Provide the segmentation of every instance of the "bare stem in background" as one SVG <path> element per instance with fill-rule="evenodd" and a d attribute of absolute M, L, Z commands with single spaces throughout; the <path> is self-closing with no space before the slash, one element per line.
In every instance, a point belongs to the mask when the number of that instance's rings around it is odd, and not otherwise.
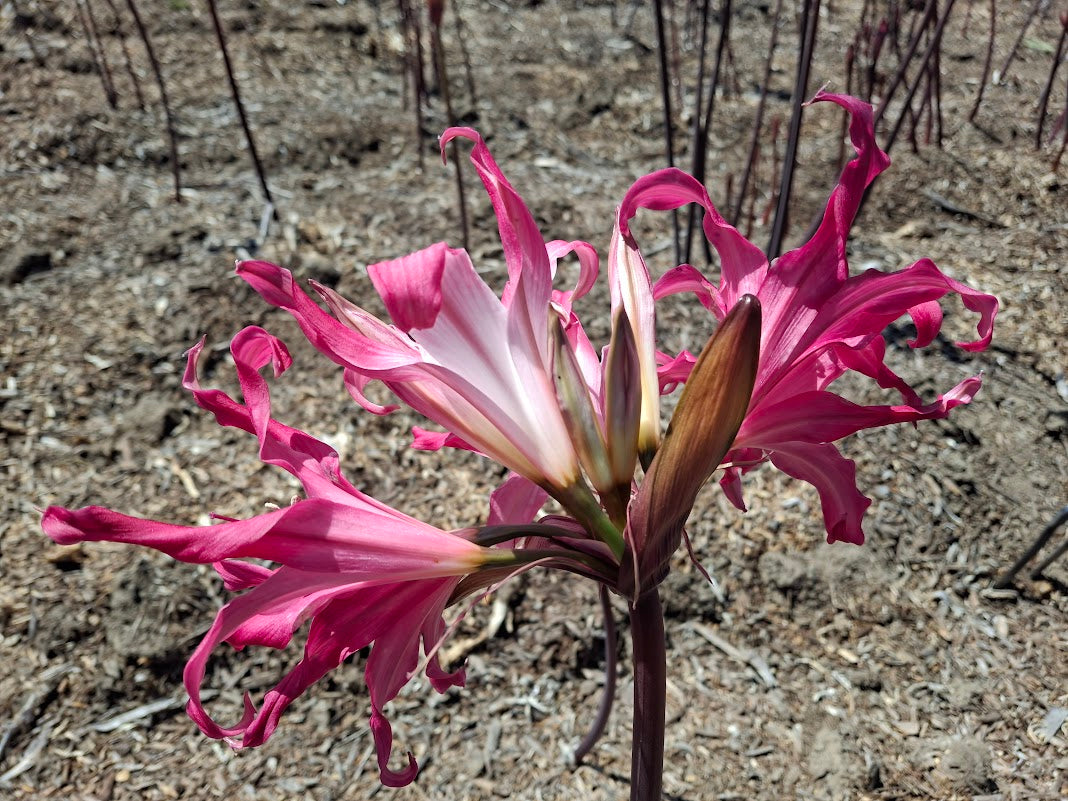
<path fill-rule="evenodd" d="M 783 6 L 783 0 L 777 0 L 772 25 L 759 98 L 750 139 L 748 152 L 738 191 L 737 200 L 730 220 L 735 226 L 739 223 L 746 193 L 758 153 L 760 132 L 761 132 L 771 78 L 771 73 L 780 25 Z"/>
<path fill-rule="evenodd" d="M 877 126 L 898 88 L 905 79 L 908 67 L 911 63 L 919 44 L 923 30 L 928 21 L 934 17 L 935 9 L 935 0 L 927 0 L 927 4 L 920 18 L 925 22 L 917 27 L 914 17 L 909 43 L 891 80 L 883 95 L 879 105 L 874 113 L 874 122 Z"/>
<path fill-rule="evenodd" d="M 996 0 L 990 0 L 990 27 L 985 60 L 981 79 L 975 102 L 968 116 L 968 122 L 974 122 L 982 101 L 985 88 L 990 75 L 994 50 L 996 30 Z"/>
<path fill-rule="evenodd" d="M 473 73 L 468 50 L 466 44 L 466 30 L 461 18 L 458 0 L 454 0 L 451 6 L 453 14 L 455 32 L 459 46 L 465 75 L 465 79 L 472 109 L 477 108 L 477 98 Z"/>
<path fill-rule="evenodd" d="M 720 27 L 716 55 L 710 80 L 708 96 L 702 117 L 695 115 L 692 169 L 693 176 L 701 183 L 705 184 L 709 132 L 714 114 L 715 100 L 723 57 L 730 33 L 731 7 L 731 0 L 724 0 L 720 9 Z M 696 224 L 697 206 L 690 203 L 688 215 L 688 222 L 685 240 L 684 261 L 689 264 L 691 257 L 692 236 Z M 698 76 L 698 100 L 694 111 L 700 111 L 701 87 L 703 83 L 703 69 Z M 707 0 L 703 7 L 707 15 L 708 5 Z"/>
<path fill-rule="evenodd" d="M 911 108 L 912 101 L 920 84 L 924 80 L 924 75 L 933 53 L 940 44 L 942 34 L 956 0 L 947 0 L 946 4 L 927 47 L 921 58 L 917 75 L 910 87 L 906 97 L 902 102 L 902 109 L 883 147 L 885 151 L 889 153 Z"/>
<path fill-rule="evenodd" d="M 264 170 L 256 148 L 254 139 L 241 98 L 239 88 L 233 70 L 227 47 L 224 32 L 218 14 L 215 0 L 206 0 L 224 64 L 232 96 L 247 143 L 251 159 L 266 201 L 271 205 L 273 217 L 278 220 L 278 214 L 268 184 Z"/>
<path fill-rule="evenodd" d="M 144 45 L 157 82 L 161 100 L 164 109 L 170 149 L 170 155 L 174 180 L 176 202 L 182 203 L 181 193 L 180 168 L 177 148 L 175 126 L 165 84 L 160 66 L 148 32 L 144 25 L 134 0 L 126 0 L 127 6 L 130 11 Z"/>
<path fill-rule="evenodd" d="M 115 21 L 115 28 L 123 55 L 127 73 L 131 80 L 139 108 L 143 111 L 147 108 L 138 77 L 134 68 L 131 56 L 126 43 L 126 36 L 122 25 L 121 18 L 114 0 L 106 0 Z"/>
<path fill-rule="evenodd" d="M 808 91 L 808 81 L 813 55 L 819 16 L 820 0 L 805 0 L 802 17 L 802 36 L 792 100 L 792 110 L 783 163 L 783 170 L 775 216 L 767 250 L 768 259 L 773 259 L 780 254 L 787 223 L 788 210 L 803 112 L 803 103 Z"/>
<path fill-rule="evenodd" d="M 670 92 L 670 79 L 668 71 L 668 58 L 663 9 L 663 0 L 654 0 L 654 13 L 658 46 L 659 68 L 659 81 L 662 100 L 666 158 L 668 167 L 674 167 L 674 155 L 672 115 Z M 677 211 L 672 211 L 673 240 L 674 244 L 675 262 L 681 263 L 681 249 L 679 224 Z"/>
<path fill-rule="evenodd" d="M 107 102 L 112 109 L 117 108 L 117 96 L 104 50 L 99 38 L 93 17 L 88 9 L 88 0 L 75 0 L 75 4 L 81 25 L 85 34 L 90 51 L 98 73 Z"/>
<path fill-rule="evenodd" d="M 426 94 L 424 55 L 422 45 L 422 33 L 419 10 L 413 8 L 409 0 L 397 0 L 406 49 L 405 61 L 411 82 L 414 112 L 414 138 L 418 163 L 420 170 L 424 168 L 425 162 L 422 144 L 423 129 L 422 122 L 422 104 Z"/>
<path fill-rule="evenodd" d="M 438 6 L 433 8 L 430 21 L 431 48 L 438 85 L 445 105 L 447 120 L 450 127 L 458 124 L 451 100 L 451 95 L 441 34 L 442 15 L 444 11 L 444 0 Z M 461 229 L 464 249 L 469 249 L 469 226 L 459 150 L 457 143 L 454 139 L 450 144 L 450 153 L 455 169 L 455 174 Z"/>
<path fill-rule="evenodd" d="M 1041 5 L 1044 0 L 1035 0 L 1024 23 L 1021 28 L 1000 70 L 994 76 L 994 83 L 999 84 L 1003 82 L 1023 40 Z"/>
<path fill-rule="evenodd" d="M 1035 145 L 1036 149 L 1040 149 L 1045 116 L 1047 111 L 1049 99 L 1058 69 L 1062 59 L 1068 34 L 1068 12 L 1060 17 L 1062 28 L 1047 81 L 1039 100 L 1036 126 Z"/>

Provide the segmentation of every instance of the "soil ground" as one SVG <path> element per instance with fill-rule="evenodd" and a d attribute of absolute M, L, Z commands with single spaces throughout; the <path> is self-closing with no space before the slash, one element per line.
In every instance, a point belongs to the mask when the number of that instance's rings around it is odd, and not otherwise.
<path fill-rule="evenodd" d="M 568 759 L 595 711 L 603 681 L 603 625 L 594 588 L 555 574 L 529 574 L 468 616 L 449 653 L 468 662 L 469 687 L 439 697 L 418 679 L 391 705 L 398 750 L 412 749 L 424 767 L 416 785 L 396 791 L 379 787 L 359 657 L 296 701 L 267 746 L 238 753 L 203 737 L 184 714 L 180 670 L 226 594 L 213 572 L 119 546 L 57 548 L 40 533 L 38 507 L 102 504 L 133 514 L 191 524 L 289 502 L 294 485 L 256 460 L 252 438 L 218 428 L 180 388 L 183 352 L 203 334 L 211 357 L 204 383 L 234 389 L 226 344 L 241 326 L 261 323 L 291 344 L 296 366 L 272 387 L 278 417 L 332 442 L 350 479 L 376 497 L 446 529 L 479 523 L 499 470 L 467 454 L 413 452 L 408 445 L 413 416 L 371 417 L 352 406 L 333 366 L 313 352 L 286 314 L 269 309 L 231 273 L 233 259 L 253 255 L 281 263 L 381 312 L 362 266 L 459 236 L 451 173 L 436 161 L 434 138 L 447 124 L 438 98 L 428 106 L 421 170 L 403 90 L 401 28 L 389 4 L 257 1 L 220 3 L 234 61 L 282 220 L 260 241 L 261 202 L 203 3 L 142 1 L 175 107 L 185 191 L 175 204 L 161 110 L 138 40 L 115 32 L 103 4 L 95 2 L 120 104 L 108 109 L 72 4 L 23 1 L 0 8 L 0 506 L 0 775 L 0 798 L 105 801 L 173 799 L 614 799 L 626 796 L 630 733 L 629 645 L 622 637 L 619 697 L 607 733 L 581 768 Z M 943 58 L 945 147 L 899 145 L 853 230 L 851 266 L 896 269 L 928 256 L 953 276 L 1002 300 L 994 347 L 974 356 L 951 347 L 975 322 L 959 305 L 947 304 L 946 338 L 920 353 L 907 350 L 905 323 L 890 329 L 891 361 L 929 398 L 982 369 L 985 383 L 976 401 L 944 421 L 866 432 L 845 443 L 871 505 L 866 546 L 825 545 L 815 492 L 768 469 L 747 478 L 748 515 L 737 514 L 710 486 L 690 524 L 696 551 L 723 588 L 720 600 L 681 554 L 665 587 L 670 655 L 665 797 L 675 799 L 1068 798 L 1068 559 L 1003 593 L 989 586 L 1068 500 L 1068 163 L 1051 172 L 1052 150 L 1034 150 L 1035 107 L 1059 33 L 1056 7 L 1038 15 L 1005 82 L 989 87 L 974 126 L 965 122 L 983 70 L 988 7 L 967 3 L 949 21 Z M 477 101 L 467 95 L 453 28 L 446 38 L 459 115 L 482 132 L 549 238 L 587 239 L 605 256 L 615 205 L 634 178 L 664 165 L 652 14 L 629 4 L 462 2 Z M 713 125 L 708 186 L 718 204 L 741 172 L 770 23 L 766 3 L 736 10 L 733 51 Z M 840 115 L 823 105 L 806 111 L 790 241 L 795 243 L 835 182 Z M 208 680 L 216 712 L 237 715 L 241 689 L 266 690 L 298 652 L 219 652 Z M 825 8 L 812 83 L 843 89 L 843 54 L 861 7 L 850 0 Z M 491 209 L 468 171 L 473 259 L 495 287 L 504 275 Z M 665 307 L 660 322 L 667 342 L 697 349 L 709 331 L 704 312 L 682 303 Z M 644 214 L 640 238 L 656 274 L 671 267 L 669 218 Z M 771 116 L 787 117 L 795 51 L 784 45 L 775 64 Z M 999 3 L 997 66 L 1023 23 L 1031 3 Z M 607 335 L 607 296 L 602 285 L 580 310 L 595 340 Z M 119 43 L 129 46 L 150 110 L 137 110 Z M 769 198 L 770 157 L 758 167 L 758 210 Z M 886 396 L 856 381 L 846 391 L 871 403 Z M 693 35 L 679 24 L 683 63 L 694 62 Z M 768 230 L 758 217 L 752 237 L 764 244 Z M 1063 70 L 1050 109 L 1063 102 Z"/>

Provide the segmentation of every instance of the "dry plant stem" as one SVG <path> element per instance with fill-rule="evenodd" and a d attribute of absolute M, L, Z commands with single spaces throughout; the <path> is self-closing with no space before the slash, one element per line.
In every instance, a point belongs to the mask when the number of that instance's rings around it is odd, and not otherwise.
<path fill-rule="evenodd" d="M 705 183 L 709 132 L 713 117 L 716 97 L 723 57 L 730 34 L 731 0 L 724 0 L 720 9 L 720 28 L 715 59 L 711 76 L 707 101 L 702 119 L 695 114 L 692 171 L 693 176 L 703 184 Z M 690 263 L 692 239 L 696 223 L 697 208 L 695 204 L 690 204 L 686 236 L 684 262 Z M 698 99 L 695 105 L 695 112 L 700 110 L 700 88 L 703 82 L 703 68 L 698 75 Z M 707 21 L 708 2 L 704 3 Z"/>
<path fill-rule="evenodd" d="M 206 0 L 222 57 L 233 99 L 246 140 L 253 165 L 266 201 L 271 205 L 274 218 L 278 221 L 278 214 L 269 188 L 264 170 L 256 148 L 253 136 L 242 101 L 226 45 L 225 36 L 217 10 L 215 0 Z"/>
<path fill-rule="evenodd" d="M 807 96 L 808 81 L 813 55 L 819 14 L 820 0 L 805 0 L 802 18 L 802 27 L 803 31 L 792 102 L 792 110 L 784 158 L 780 191 L 767 252 L 768 259 L 772 259 L 780 255 L 786 227 L 788 206 L 791 190 L 804 101 Z"/>
<path fill-rule="evenodd" d="M 634 690 L 631 779 L 631 801 L 662 801 L 666 698 L 666 648 L 663 612 L 657 588 L 654 587 L 636 600 L 631 610 L 630 624 L 632 633 Z"/>
<path fill-rule="evenodd" d="M 701 158 L 701 109 L 703 105 L 704 78 L 708 35 L 708 19 L 710 0 L 701 0 L 700 19 L 700 35 L 698 65 L 695 89 L 691 142 L 692 164 L 691 173 L 700 180 L 697 172 Z M 685 239 L 685 262 L 690 262 L 691 243 L 696 210 L 691 203 L 688 214 L 688 221 Z"/>
<path fill-rule="evenodd" d="M 451 6 L 455 32 L 459 46 L 464 69 L 466 85 L 472 108 L 477 108 L 477 98 L 472 68 L 469 54 L 466 44 L 466 35 L 465 28 L 460 15 L 459 2 L 454 0 Z"/>
<path fill-rule="evenodd" d="M 993 589 L 1003 589 L 1009 587 L 1018 572 L 1039 553 L 1060 526 L 1068 522 L 1068 506 L 1064 506 L 1057 515 L 1042 531 L 1032 544 L 1003 575 L 998 578 L 993 585 Z M 1039 567 L 1043 569 L 1053 560 L 1048 560 Z"/>
<path fill-rule="evenodd" d="M 457 125 L 457 120 L 453 109 L 442 40 L 440 25 L 432 23 L 430 27 L 432 52 L 438 84 L 446 109 L 447 120 L 450 127 Z M 455 139 L 450 144 L 450 153 L 455 169 L 455 174 L 463 247 L 469 250 L 469 228 L 459 149 Z"/>
<path fill-rule="evenodd" d="M 874 114 L 874 122 L 877 126 L 898 88 L 905 79 L 908 67 L 911 63 L 919 44 L 924 29 L 935 11 L 935 0 L 929 0 L 922 14 L 924 23 L 913 29 L 910 38 L 909 43 L 896 71 L 884 93 L 880 103 Z"/>
<path fill-rule="evenodd" d="M 783 0 L 777 0 L 772 25 L 759 98 L 749 143 L 748 154 L 738 190 L 737 201 L 733 210 L 731 221 L 736 227 L 739 223 L 748 186 L 755 164 L 759 147 L 759 141 L 770 83 L 774 55 L 777 43 L 783 5 Z"/>
<path fill-rule="evenodd" d="M 948 0 L 928 45 L 921 59 L 916 78 L 911 85 L 902 105 L 902 110 L 884 146 L 884 150 L 889 153 L 899 133 L 907 114 L 911 112 L 911 105 L 920 84 L 924 79 L 927 67 L 934 52 L 940 44 L 942 34 L 956 0 Z M 871 187 L 874 183 L 869 186 L 869 192 Z"/>
<path fill-rule="evenodd" d="M 663 110 L 663 122 L 665 130 L 665 146 L 667 167 L 674 167 L 674 156 L 672 114 L 670 94 L 670 80 L 668 70 L 668 58 L 663 9 L 663 0 L 654 0 L 654 12 L 658 45 L 659 79 Z M 676 264 L 682 261 L 681 254 L 680 231 L 677 211 L 672 211 L 673 238 Z"/>
<path fill-rule="evenodd" d="M 998 72 L 995 79 L 995 84 L 999 84 L 1003 82 L 1023 40 L 1041 5 L 1044 0 L 1035 0 L 1024 23 L 1021 28 L 1001 68 Z"/>
<path fill-rule="evenodd" d="M 979 110 L 990 73 L 994 49 L 996 30 L 996 0 L 990 0 L 990 28 L 983 70 L 975 102 L 968 116 L 968 121 L 973 122 Z"/>
<path fill-rule="evenodd" d="M 115 21 L 115 28 L 123 55 L 127 72 L 131 80 L 139 108 L 143 111 L 147 108 L 138 77 L 134 68 L 131 56 L 126 43 L 126 37 L 118 10 L 114 0 L 106 0 Z"/>
<path fill-rule="evenodd" d="M 615 696 L 617 680 L 617 634 L 613 611 L 606 585 L 600 584 L 599 592 L 605 626 L 605 683 L 600 703 L 592 726 L 574 752 L 573 760 L 576 765 L 580 764 L 585 757 L 602 736 L 611 712 Z"/>
<path fill-rule="evenodd" d="M 169 143 L 175 192 L 175 199 L 177 203 L 182 203 L 181 192 L 180 171 L 174 122 L 162 72 L 149 35 L 145 27 L 134 0 L 126 0 L 127 6 L 130 11 L 146 50 L 156 80 L 165 114 Z"/>
<path fill-rule="evenodd" d="M 414 138 L 419 168 L 423 169 L 425 163 L 422 142 L 422 105 L 426 92 L 424 62 L 422 46 L 421 27 L 417 10 L 413 10 L 408 0 L 398 0 L 398 5 L 406 47 L 405 60 L 411 81 L 414 113 Z"/>
<path fill-rule="evenodd" d="M 1068 34 L 1068 12 L 1061 17 L 1062 29 L 1055 52 L 1050 72 L 1045 86 L 1040 96 L 1037 115 L 1035 142 L 1035 148 L 1040 150 L 1045 117 L 1047 111 L 1049 99 L 1058 69 L 1061 62 Z"/>
<path fill-rule="evenodd" d="M 90 19 L 82 0 L 76 0 L 75 4 L 77 9 L 80 23 L 87 40 L 88 46 L 101 81 L 104 94 L 109 106 L 113 109 L 117 108 L 117 95 L 112 81 L 110 72 L 102 46 L 95 34 L 95 26 L 91 25 Z"/>

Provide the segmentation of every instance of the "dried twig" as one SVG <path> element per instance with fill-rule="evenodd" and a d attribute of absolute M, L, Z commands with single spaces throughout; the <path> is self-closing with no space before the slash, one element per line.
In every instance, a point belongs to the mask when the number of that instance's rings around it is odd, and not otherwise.
<path fill-rule="evenodd" d="M 673 125 L 670 92 L 670 79 L 668 69 L 668 57 L 663 8 L 663 0 L 654 0 L 654 11 L 658 48 L 659 82 L 662 101 L 666 159 L 668 167 L 674 167 Z M 677 210 L 672 210 L 673 237 L 676 263 L 682 262 L 681 252 L 680 233 Z"/>
<path fill-rule="evenodd" d="M 29 729 L 36 720 L 44 703 L 53 695 L 60 680 L 63 676 L 76 669 L 73 665 L 63 664 L 46 669 L 37 676 L 37 683 L 32 691 L 26 698 L 0 738 L 0 758 L 1 760 L 14 737 Z"/>
<path fill-rule="evenodd" d="M 210 14 L 230 87 L 232 96 L 246 140 L 253 165 L 266 201 L 272 207 L 272 211 L 275 221 L 279 219 L 273 198 L 268 185 L 264 169 L 256 148 L 254 139 L 241 98 L 239 88 L 233 70 L 226 44 L 225 36 L 217 10 L 215 0 L 207 0 L 208 9 Z"/>
<path fill-rule="evenodd" d="M 1001 68 L 994 75 L 994 83 L 999 84 L 1003 82 L 1023 40 L 1040 7 L 1044 0 L 1035 0 L 1024 23 L 1021 28 Z"/>
<path fill-rule="evenodd" d="M 1040 552 L 1060 526 L 1068 522 L 1068 506 L 1065 506 L 1042 531 L 1031 545 L 1013 564 L 1006 572 L 993 583 L 993 589 L 1004 589 L 1009 587 L 1017 573 Z M 1056 550 L 1052 556 L 1040 564 L 1032 573 L 1032 577 L 1039 574 L 1068 549 L 1068 541 Z"/>
<path fill-rule="evenodd" d="M 990 28 L 983 70 L 975 102 L 968 116 L 968 121 L 973 122 L 978 112 L 990 74 L 994 50 L 996 30 L 996 0 L 990 0 Z"/>
<path fill-rule="evenodd" d="M 708 139 L 714 112 L 716 95 L 725 48 L 730 36 L 731 0 L 723 0 L 720 10 L 720 28 L 715 59 L 709 85 L 709 92 L 703 115 L 703 119 L 695 115 L 692 172 L 693 176 L 701 183 L 705 184 L 707 159 Z M 684 254 L 684 261 L 689 263 L 691 258 L 692 235 L 696 225 L 697 205 L 690 204 Z M 698 76 L 698 91 L 695 112 L 700 110 L 701 85 L 703 81 L 703 70 Z M 704 8 L 707 16 L 708 5 L 706 1 Z"/>
<path fill-rule="evenodd" d="M 1045 116 L 1047 111 L 1049 98 L 1068 38 L 1068 13 L 1064 13 L 1060 18 L 1062 29 L 1055 52 L 1048 79 L 1039 99 L 1036 127 L 1035 144 L 1036 149 L 1040 149 Z"/>
<path fill-rule="evenodd" d="M 139 108 L 143 111 L 147 108 L 141 88 L 139 79 L 133 66 L 132 59 L 126 43 L 125 33 L 121 22 L 121 18 L 114 0 L 106 0 L 115 22 L 115 28 L 119 41 L 121 50 L 123 54 L 127 72 L 131 80 Z"/>
<path fill-rule="evenodd" d="M 764 685 L 770 688 L 775 687 L 777 683 L 775 678 L 765 660 L 753 651 L 743 651 L 722 638 L 706 625 L 695 622 L 689 622 L 683 625 L 698 634 L 729 657 L 752 668 Z"/>
<path fill-rule="evenodd" d="M 758 153 L 759 141 L 770 83 L 772 66 L 780 25 L 783 4 L 783 0 L 777 0 L 770 34 L 768 51 L 765 63 L 760 95 L 751 134 L 746 162 L 739 185 L 737 197 L 731 220 L 732 224 L 738 225 L 742 213 L 745 196 Z"/>
<path fill-rule="evenodd" d="M 182 203 L 181 192 L 180 170 L 174 121 L 162 73 L 151 39 L 139 13 L 134 0 L 126 0 L 127 6 L 130 11 L 143 43 L 155 76 L 165 114 L 170 150 L 175 191 L 175 199 L 177 203 Z"/>
<path fill-rule="evenodd" d="M 444 0 L 431 4 L 430 22 L 431 46 L 438 86 L 446 108 L 447 121 L 450 127 L 457 125 L 457 120 L 451 100 L 451 95 L 443 44 L 441 36 L 442 20 L 444 9 Z M 463 244 L 464 249 L 469 249 L 469 227 L 460 156 L 457 141 L 453 140 L 450 144 L 450 154 L 454 165 L 459 212 Z"/>
<path fill-rule="evenodd" d="M 117 108 L 117 94 L 112 80 L 111 73 L 91 10 L 87 0 L 75 0 L 75 4 L 78 14 L 79 20 L 83 30 L 104 91 L 105 97 L 109 105 L 113 109 Z"/>
<path fill-rule="evenodd" d="M 792 110 L 786 145 L 778 201 L 767 251 L 768 258 L 773 259 L 780 254 L 787 224 L 788 210 L 800 132 L 804 101 L 807 96 L 809 75 L 814 51 L 820 4 L 820 0 L 805 0 L 802 18 L 802 37 L 792 101 Z"/>

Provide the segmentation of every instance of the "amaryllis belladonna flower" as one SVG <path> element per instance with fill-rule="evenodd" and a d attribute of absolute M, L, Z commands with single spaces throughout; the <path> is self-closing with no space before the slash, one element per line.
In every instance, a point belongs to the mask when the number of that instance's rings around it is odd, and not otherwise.
<path fill-rule="evenodd" d="M 663 756 L 664 636 L 658 590 L 702 484 L 720 468 L 726 495 L 741 507 L 740 475 L 764 461 L 813 484 L 820 494 L 829 538 L 860 542 L 866 500 L 855 487 L 855 468 L 831 443 L 862 428 L 946 416 L 953 407 L 970 401 L 981 381 L 974 376 L 928 404 L 884 364 L 883 328 L 906 313 L 917 325 L 916 347 L 931 343 L 941 325 L 938 299 L 953 292 L 979 317 L 979 339 L 961 347 L 978 351 L 990 342 L 997 301 L 947 277 L 926 260 L 896 273 L 848 274 L 845 239 L 865 189 L 889 161 L 875 144 L 870 107 L 850 97 L 818 94 L 848 110 L 856 157 L 847 165 L 813 239 L 773 263 L 719 216 L 699 182 L 675 169 L 639 178 L 620 204 L 609 250 L 612 334 L 599 356 L 572 307 L 593 286 L 600 268 L 596 251 L 585 242 L 544 241 L 528 209 L 474 131 L 459 128 L 446 131 L 441 146 L 459 136 L 474 141 L 472 159 L 496 212 L 509 277 L 499 297 L 480 277 L 466 252 L 441 244 L 367 269 L 392 321 L 384 322 L 331 290 L 312 283 L 327 312 L 283 268 L 263 262 L 241 262 L 237 271 L 267 302 L 291 312 L 314 347 L 342 367 L 346 387 L 363 408 L 380 415 L 395 409 L 369 400 L 365 386 L 375 379 L 443 430 L 415 429 L 415 446 L 428 451 L 453 446 L 478 452 L 509 468 L 513 475 L 494 493 L 486 526 L 447 533 L 365 496 L 340 476 L 337 455 L 322 442 L 273 420 L 262 369 L 271 363 L 277 376 L 290 364 L 284 345 L 261 329 L 244 329 L 231 346 L 245 402 L 200 387 L 195 376 L 199 345 L 190 352 L 185 385 L 218 422 L 256 434 L 262 460 L 286 468 L 303 482 L 306 499 L 246 521 L 187 527 L 138 520 L 100 507 L 46 510 L 44 529 L 56 541 L 108 540 L 148 545 L 185 561 L 213 563 L 231 590 L 248 590 L 225 606 L 185 670 L 190 713 L 204 732 L 243 747 L 265 741 L 289 702 L 354 651 L 373 643 L 366 669 L 382 781 L 402 785 L 416 776 L 414 759 L 401 772 L 388 768 L 392 736 L 381 709 L 414 674 L 422 645 L 430 681 L 438 691 L 463 682 L 462 672 L 446 673 L 433 656 L 444 634 L 443 609 L 535 565 L 565 569 L 630 599 L 635 693 L 632 799 L 658 799 Z M 304 659 L 233 727 L 218 726 L 199 703 L 208 655 L 217 644 L 284 646 L 308 618 L 312 623 Z M 667 210 L 693 202 L 704 207 L 703 231 L 721 260 L 718 285 L 683 264 L 653 283 L 629 225 L 639 209 Z M 700 355 L 662 353 L 655 344 L 655 300 L 680 292 L 693 292 L 718 324 Z M 858 406 L 827 390 L 848 369 L 902 394 L 900 405 Z M 570 292 L 552 289 L 557 262 L 571 253 L 580 260 L 579 280 Z M 660 394 L 686 384 L 666 431 L 660 421 Z M 534 520 L 549 495 L 561 504 L 566 514 Z"/>

